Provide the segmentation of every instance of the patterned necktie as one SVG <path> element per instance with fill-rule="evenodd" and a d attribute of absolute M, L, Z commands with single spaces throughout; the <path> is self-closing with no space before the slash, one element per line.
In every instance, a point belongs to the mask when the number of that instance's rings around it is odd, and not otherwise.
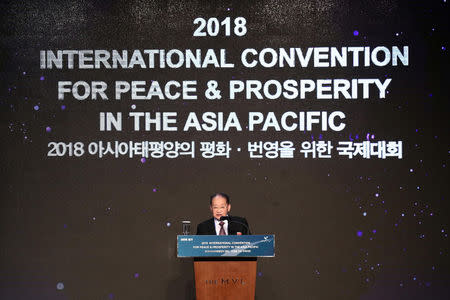
<path fill-rule="evenodd" d="M 226 235 L 225 231 L 223 226 L 224 226 L 225 223 L 222 221 L 220 222 L 219 223 L 220 227 L 221 226 L 219 233 L 219 235 Z"/>

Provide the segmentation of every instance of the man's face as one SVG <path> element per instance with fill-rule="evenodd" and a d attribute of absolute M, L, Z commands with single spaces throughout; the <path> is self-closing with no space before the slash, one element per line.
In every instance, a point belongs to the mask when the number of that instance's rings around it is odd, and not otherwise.
<path fill-rule="evenodd" d="M 217 196 L 212 199 L 212 202 L 210 208 L 214 218 L 218 219 L 222 216 L 227 216 L 227 215 L 231 208 L 231 205 L 226 203 L 226 198 L 225 198 L 221 196 Z"/>

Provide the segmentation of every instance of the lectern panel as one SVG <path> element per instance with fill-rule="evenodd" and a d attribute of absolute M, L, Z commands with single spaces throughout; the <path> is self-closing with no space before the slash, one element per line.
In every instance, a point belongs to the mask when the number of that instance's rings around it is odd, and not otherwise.
<path fill-rule="evenodd" d="M 194 261 L 194 266 L 196 286 L 196 292 L 197 300 L 247 300 L 254 299 L 255 295 L 256 271 L 257 262 L 255 260 L 251 261 Z"/>

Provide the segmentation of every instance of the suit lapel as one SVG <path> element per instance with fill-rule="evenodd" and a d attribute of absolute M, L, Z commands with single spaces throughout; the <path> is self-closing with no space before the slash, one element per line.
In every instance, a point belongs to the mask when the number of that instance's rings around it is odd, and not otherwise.
<path fill-rule="evenodd" d="M 209 228 L 209 235 L 216 235 L 215 225 L 214 220 L 214 218 L 211 218 L 209 221 L 208 230 Z"/>
<path fill-rule="evenodd" d="M 232 217 L 231 215 L 228 215 L 229 219 L 230 218 L 228 222 L 228 235 L 236 235 L 235 225 L 232 221 L 231 223 Z"/>

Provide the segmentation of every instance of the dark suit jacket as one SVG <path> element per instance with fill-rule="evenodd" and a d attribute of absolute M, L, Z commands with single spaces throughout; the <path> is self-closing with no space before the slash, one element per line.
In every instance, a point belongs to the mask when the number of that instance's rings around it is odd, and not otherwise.
<path fill-rule="evenodd" d="M 231 221 L 228 221 L 228 235 L 236 235 L 239 231 L 244 235 L 251 234 L 248 229 L 249 227 L 246 219 L 244 218 L 233 216 L 229 216 Z M 214 222 L 214 218 L 211 218 L 197 225 L 197 235 L 216 235 L 216 232 Z"/>

